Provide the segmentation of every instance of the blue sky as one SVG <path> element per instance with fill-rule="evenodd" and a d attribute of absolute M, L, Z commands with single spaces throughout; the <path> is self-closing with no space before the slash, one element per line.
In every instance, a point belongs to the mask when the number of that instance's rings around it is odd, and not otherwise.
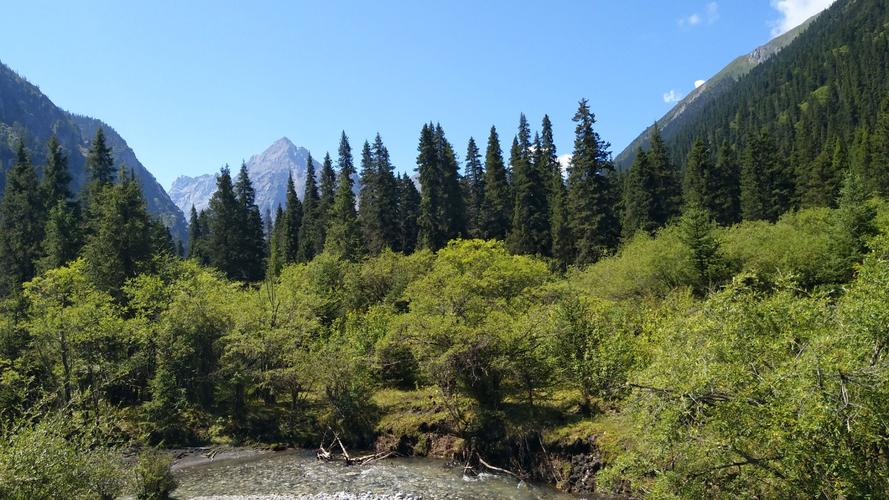
<path fill-rule="evenodd" d="M 491 124 L 496 125 L 507 150 L 522 111 L 536 128 L 545 112 L 552 116 L 559 153 L 569 153 L 573 138 L 572 118 L 578 98 L 587 97 L 599 121 L 598 130 L 616 153 L 681 97 L 737 56 L 748 51 L 828 5 L 832 0 L 755 0 L 471 1 L 426 2 L 410 1 L 149 1 L 8 2 L 0 0 L 0 10 L 9 16 L 0 28 L 0 60 L 32 81 L 60 107 L 107 121 L 122 135 L 165 188 L 178 176 L 213 172 L 223 164 L 238 164 L 285 135 L 317 156 L 335 152 L 340 131 L 345 130 L 356 149 L 379 130 L 399 171 L 413 171 L 420 126 L 429 120 L 440 122 L 461 156 L 470 135 L 483 145 Z"/>

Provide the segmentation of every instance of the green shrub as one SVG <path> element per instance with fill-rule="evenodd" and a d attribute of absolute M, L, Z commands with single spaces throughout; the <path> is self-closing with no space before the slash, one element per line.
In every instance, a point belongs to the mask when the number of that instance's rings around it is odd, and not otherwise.
<path fill-rule="evenodd" d="M 168 499 L 177 486 L 177 483 L 171 472 L 172 456 L 157 450 L 151 449 L 141 453 L 135 468 L 137 498 L 141 500 L 161 500 Z"/>

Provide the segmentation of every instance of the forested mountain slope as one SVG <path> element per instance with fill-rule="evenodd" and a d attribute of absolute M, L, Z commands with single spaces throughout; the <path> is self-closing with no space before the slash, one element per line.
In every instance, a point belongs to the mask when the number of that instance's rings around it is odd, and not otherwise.
<path fill-rule="evenodd" d="M 58 107 L 35 86 L 0 62 L 0 194 L 4 183 L 5 173 L 11 166 L 15 158 L 15 150 L 18 139 L 23 138 L 34 163 L 39 168 L 46 162 L 47 142 L 52 134 L 56 135 L 69 159 L 69 167 L 72 178 L 71 188 L 76 192 L 81 190 L 86 182 L 85 155 L 98 127 L 103 128 L 116 165 L 124 164 L 133 171 L 142 189 L 150 212 L 163 221 L 176 239 L 184 240 L 187 236 L 187 226 L 183 215 L 154 177 L 139 160 L 123 138 L 112 128 L 98 119 L 72 114 Z"/>

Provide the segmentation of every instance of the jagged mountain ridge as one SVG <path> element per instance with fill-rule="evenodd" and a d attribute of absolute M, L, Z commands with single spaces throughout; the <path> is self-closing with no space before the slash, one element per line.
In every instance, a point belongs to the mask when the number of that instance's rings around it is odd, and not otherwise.
<path fill-rule="evenodd" d="M 14 161 L 16 145 L 19 139 L 23 139 L 36 167 L 40 170 L 46 159 L 46 143 L 54 132 L 69 160 L 69 169 L 72 177 L 71 190 L 78 193 L 87 181 L 85 158 L 90 143 L 98 126 L 103 128 L 116 165 L 124 164 L 133 171 L 142 188 L 149 212 L 160 219 L 170 230 L 174 238 L 184 241 L 187 237 L 187 225 L 183 215 L 151 173 L 138 159 L 126 142 L 112 127 L 98 119 L 70 113 L 58 107 L 35 86 L 0 61 L 0 174 L 0 196 L 2 196 L 3 177 Z"/>
<path fill-rule="evenodd" d="M 656 121 L 665 140 L 671 139 L 679 128 L 685 123 L 696 120 L 709 104 L 729 92 L 738 81 L 759 65 L 768 60 L 790 44 L 816 19 L 817 15 L 807 20 L 799 26 L 777 37 L 748 53 L 736 58 L 702 85 L 692 91 L 681 100 L 662 117 Z M 648 147 L 651 126 L 649 126 L 615 157 L 614 162 L 618 170 L 624 170 L 630 167 L 639 149 Z"/>
<path fill-rule="evenodd" d="M 306 148 L 297 146 L 285 136 L 276 141 L 261 153 L 253 156 L 246 162 L 248 173 L 256 191 L 256 202 L 263 216 L 267 211 L 273 215 L 279 205 L 285 205 L 287 178 L 292 173 L 297 196 L 302 199 L 304 193 L 309 152 Z M 197 211 L 206 209 L 213 194 L 216 190 L 216 173 L 193 177 L 180 176 L 172 184 L 169 193 L 174 202 L 184 213 L 189 213 L 193 205 Z M 313 158 L 317 178 L 322 163 Z M 237 168 L 232 167 L 232 176 L 237 175 Z"/>

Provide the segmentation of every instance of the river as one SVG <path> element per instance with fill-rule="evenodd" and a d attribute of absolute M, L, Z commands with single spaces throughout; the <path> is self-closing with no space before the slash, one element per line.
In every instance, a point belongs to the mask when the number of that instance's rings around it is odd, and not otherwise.
<path fill-rule="evenodd" d="M 180 468 L 175 472 L 180 485 L 173 496 L 178 499 L 232 500 L 245 498 L 269 500 L 299 499 L 336 500 L 369 499 L 548 499 L 577 499 L 547 487 L 528 485 L 508 477 L 486 474 L 474 478 L 464 477 L 460 468 L 448 468 L 444 461 L 418 458 L 401 458 L 381 461 L 371 465 L 346 467 L 341 463 L 318 462 L 309 451 L 286 451 L 219 460 Z"/>

